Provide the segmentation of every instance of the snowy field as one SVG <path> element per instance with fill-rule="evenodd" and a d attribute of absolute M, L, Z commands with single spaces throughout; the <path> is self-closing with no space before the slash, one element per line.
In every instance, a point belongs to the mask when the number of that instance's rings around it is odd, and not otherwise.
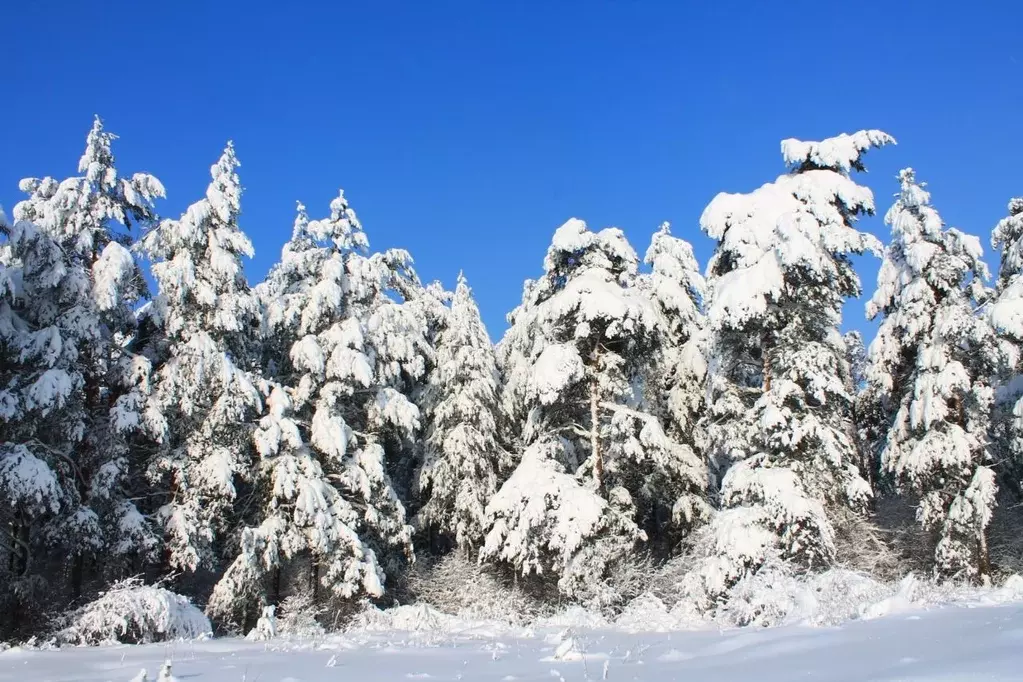
<path fill-rule="evenodd" d="M 995 606 L 955 607 L 895 614 L 832 628 L 787 627 L 718 631 L 646 633 L 583 628 L 518 629 L 477 627 L 455 632 L 361 632 L 304 641 L 263 643 L 229 639 L 142 646 L 116 646 L 55 650 L 10 650 L 0 653 L 0 682 L 130 682 L 144 667 L 154 681 L 164 659 L 173 660 L 172 675 L 180 682 L 279 682 L 429 680 L 509 681 L 518 680 L 631 680 L 704 682 L 821 680 L 836 681 L 933 681 L 1023 680 L 1023 604 Z"/>

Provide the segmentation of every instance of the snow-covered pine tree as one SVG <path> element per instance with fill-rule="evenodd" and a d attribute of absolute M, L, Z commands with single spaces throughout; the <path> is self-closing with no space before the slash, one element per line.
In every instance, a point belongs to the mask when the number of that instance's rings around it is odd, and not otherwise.
<path fill-rule="evenodd" d="M 705 293 L 705 283 L 691 245 L 683 239 L 672 236 L 669 223 L 665 222 L 654 235 L 645 256 L 645 262 L 651 266 L 651 272 L 640 276 L 640 283 L 661 312 L 665 323 L 656 330 L 659 337 L 657 347 L 646 365 L 644 400 L 647 410 L 659 418 L 669 436 L 678 443 L 694 449 L 697 438 L 695 429 L 704 408 L 706 364 L 703 348 L 705 321 L 702 304 Z M 651 539 L 661 540 L 672 550 L 680 539 L 676 533 L 660 533 L 661 537 L 654 538 L 657 528 L 678 528 L 669 524 L 664 512 L 671 507 L 649 516 L 646 530 Z M 674 501 L 680 495 L 670 495 L 667 499 Z M 668 480 L 656 485 L 671 485 Z"/>
<path fill-rule="evenodd" d="M 76 484 L 74 452 L 85 430 L 82 388 L 84 380 L 77 364 L 76 328 L 60 318 L 69 311 L 59 304 L 67 293 L 78 292 L 82 273 L 67 273 L 64 255 L 55 240 L 29 222 L 19 221 L 4 229 L 6 240 L 0 247 L 0 353 L 0 495 L 8 502 L 0 508 L 0 517 L 7 536 L 1 568 L 5 616 L 0 622 L 0 628 L 24 628 L 32 601 L 43 607 L 42 589 L 63 587 L 46 584 L 48 556 L 71 549 L 61 542 L 60 532 L 65 522 L 64 514 L 80 508 L 79 489 Z"/>
<path fill-rule="evenodd" d="M 417 486 L 422 502 L 416 524 L 426 531 L 440 536 L 464 552 L 472 552 L 481 546 L 486 530 L 485 508 L 511 464 L 510 456 L 497 441 L 499 375 L 494 350 L 469 286 L 460 272 L 450 311 L 436 341 L 434 367 L 429 376 L 424 396 L 424 416 L 426 423 L 424 460 L 418 472 Z"/>
<path fill-rule="evenodd" d="M 330 218 L 311 222 L 300 203 L 291 239 L 283 247 L 281 259 L 257 290 L 266 314 L 266 342 L 269 377 L 267 407 L 254 438 L 259 458 L 253 489 L 254 504 L 237 555 L 215 589 L 207 610 L 219 618 L 230 619 L 258 604 L 280 600 L 280 573 L 289 571 L 292 578 L 305 578 L 316 596 L 321 586 L 339 599 L 383 595 L 385 575 L 381 554 L 411 555 L 411 538 L 403 507 L 389 477 L 386 446 L 391 431 L 398 430 L 410 441 L 419 418 L 418 409 L 388 382 L 403 375 L 403 351 L 416 358 L 418 341 L 404 336 L 386 339 L 388 356 L 372 341 L 395 330 L 374 316 L 394 303 L 384 293 L 394 285 L 395 274 L 384 256 L 367 256 L 368 241 L 356 215 L 341 192 L 332 202 Z"/>
<path fill-rule="evenodd" d="M 251 476 L 251 435 L 262 404 L 253 371 L 258 359 L 261 308 L 244 275 L 242 257 L 252 257 L 252 244 L 238 225 L 241 189 L 236 169 L 239 165 L 231 142 L 210 171 L 212 179 L 204 198 L 190 205 L 178 220 L 167 219 L 143 237 L 140 248 L 151 261 L 159 292 L 146 312 L 147 323 L 156 329 L 148 337 L 146 351 L 156 365 L 153 392 L 145 413 L 145 425 L 158 443 L 149 463 L 148 471 L 160 503 L 157 515 L 165 536 L 165 560 L 172 569 L 190 572 L 215 566 L 228 525 L 235 522 L 234 506 L 240 480 Z"/>
<path fill-rule="evenodd" d="M 435 406 L 438 395 L 432 392 L 431 383 L 436 374 L 436 349 L 439 336 L 446 327 L 451 312 L 450 307 L 454 295 L 437 280 L 424 286 L 417 278 L 409 260 L 407 272 L 397 271 L 402 287 L 397 293 L 400 304 L 401 317 L 407 319 L 410 326 L 409 330 L 416 343 L 418 360 L 414 375 L 406 372 L 406 379 L 400 383 L 400 389 L 420 410 L 420 427 L 412 443 L 404 442 L 391 456 L 391 476 L 400 497 L 407 504 L 412 520 L 418 511 L 418 505 L 423 502 L 419 487 L 419 473 L 427 457 L 426 429 L 432 417 L 428 412 Z"/>
<path fill-rule="evenodd" d="M 861 332 L 854 330 L 844 333 L 843 338 L 846 358 L 848 366 L 847 383 L 849 394 L 855 394 L 863 388 L 866 380 L 865 374 L 866 366 L 866 346 Z"/>
<path fill-rule="evenodd" d="M 416 444 L 422 425 L 420 410 L 415 401 L 432 362 L 431 330 L 439 324 L 437 318 L 447 294 L 434 285 L 424 288 L 415 272 L 411 255 L 403 249 L 390 249 L 367 257 L 350 258 L 347 263 L 350 292 L 350 317 L 360 321 L 366 352 L 373 372 L 371 385 L 356 393 L 344 417 L 358 440 L 357 453 L 364 461 L 363 468 L 381 463 L 382 471 L 374 474 L 373 491 L 365 494 L 373 497 L 378 510 L 367 526 L 367 534 L 387 575 L 394 578 L 403 573 L 414 556 L 411 541 L 411 528 L 406 519 L 406 508 L 412 497 L 419 452 Z"/>
<path fill-rule="evenodd" d="M 877 240 L 853 227 L 857 216 L 874 211 L 872 194 L 849 178 L 852 170 L 863 171 L 862 156 L 868 149 L 893 142 L 881 131 L 864 131 L 818 142 L 782 141 L 782 155 L 792 171 L 748 194 L 718 194 L 703 213 L 701 226 L 718 244 L 708 268 L 708 320 L 712 334 L 707 413 L 704 418 L 707 455 L 721 477 L 719 498 L 722 508 L 700 540 L 698 569 L 689 576 L 687 590 L 696 601 L 707 607 L 739 579 L 758 569 L 772 554 L 809 569 L 827 566 L 835 557 L 833 517 L 836 510 L 863 508 L 871 492 L 857 468 L 858 452 L 848 436 L 851 411 L 845 343 L 838 331 L 843 300 L 861 292 L 849 255 L 880 250 Z"/>
<path fill-rule="evenodd" d="M 879 479 L 875 446 L 876 415 L 872 410 L 866 378 L 867 349 L 861 332 L 853 330 L 843 334 L 847 372 L 844 378 L 848 393 L 852 398 L 852 418 L 849 424 L 849 439 L 856 444 L 858 455 L 857 465 L 862 475 L 876 495 Z"/>
<path fill-rule="evenodd" d="M 672 439 L 644 400 L 646 365 L 661 341 L 660 331 L 669 325 L 639 283 L 638 258 L 620 230 L 612 228 L 593 234 L 581 220 L 571 219 L 557 230 L 546 256 L 543 278 L 526 284 L 523 303 L 510 317 L 512 326 L 502 342 L 501 355 L 506 381 L 504 402 L 510 420 L 521 435 L 522 460 L 486 508 L 491 527 L 480 556 L 486 561 L 506 563 L 523 575 L 552 573 L 564 594 L 587 597 L 614 562 L 620 561 L 645 535 L 641 527 L 655 505 L 670 504 L 675 523 L 688 527 L 704 516 L 705 466 L 689 447 Z"/>
<path fill-rule="evenodd" d="M 919 495 L 918 518 L 924 528 L 936 532 L 935 569 L 939 577 L 985 577 L 989 571 L 985 531 L 994 508 L 996 485 L 986 449 L 993 395 L 989 379 L 1000 362 L 997 342 L 989 322 L 976 308 L 988 296 L 983 281 L 988 275 L 979 240 L 954 229 L 947 229 L 911 168 L 900 172 L 901 192 L 884 219 L 893 231 L 878 277 L 878 289 L 868 305 L 868 317 L 884 316 L 877 335 L 870 346 L 867 373 L 871 391 L 888 426 L 881 451 L 881 464 L 899 487 Z"/>
<path fill-rule="evenodd" d="M 997 283 L 994 297 L 987 309 L 987 316 L 1001 342 L 1005 358 L 996 395 L 991 448 L 998 451 L 995 458 L 1002 463 L 1000 480 L 1005 488 L 1020 494 L 1023 477 L 1023 198 L 1013 198 L 1008 205 L 1008 215 L 996 225 L 991 238 L 992 246 L 1001 252 Z"/>
<path fill-rule="evenodd" d="M 5 259 L 19 269 L 19 289 L 9 302 L 19 323 L 24 345 L 14 380 L 5 385 L 8 420 L 19 420 L 16 457 L 21 473 L 33 468 L 43 481 L 54 475 L 60 483 L 61 514 L 29 534 L 31 542 L 20 545 L 26 550 L 34 542 L 71 558 L 69 577 L 72 598 L 82 593 L 86 558 L 92 558 L 97 572 L 130 568 L 124 561 L 146 557 L 157 541 L 133 500 L 140 484 L 131 441 L 140 424 L 149 375 L 148 361 L 129 352 L 125 346 L 135 331 L 134 307 L 145 293 L 143 276 L 129 249 L 132 229 L 146 229 L 155 219 L 153 200 L 164 195 L 163 187 L 155 177 L 140 172 L 127 179 L 118 176 L 110 146 L 115 136 L 104 130 L 98 117 L 87 137 L 86 148 L 78 164 L 79 175 L 59 182 L 51 178 L 22 180 L 21 188 L 30 195 L 13 210 L 16 223 L 10 234 Z M 27 526 L 19 521 L 17 533 L 26 532 Z"/>
<path fill-rule="evenodd" d="M 0 637 L 29 625 L 31 604 L 42 606 L 38 599 L 45 580 L 42 565 L 53 540 L 52 535 L 60 522 L 59 512 L 74 496 L 73 472 L 68 457 L 79 437 L 79 430 L 64 420 L 64 415 L 76 416 L 80 411 L 80 395 L 73 390 L 81 384 L 81 375 L 73 370 L 73 357 L 61 353 L 61 344 L 51 348 L 47 343 L 47 330 L 34 331 L 21 316 L 28 295 L 51 293 L 51 287 L 63 279 L 60 273 L 61 256 L 58 246 L 38 229 L 23 220 L 9 225 L 5 216 L 0 219 L 0 318 L 0 498 L 5 500 L 0 512 L 5 541 L 0 546 Z M 59 340 L 58 329 L 48 335 Z"/>

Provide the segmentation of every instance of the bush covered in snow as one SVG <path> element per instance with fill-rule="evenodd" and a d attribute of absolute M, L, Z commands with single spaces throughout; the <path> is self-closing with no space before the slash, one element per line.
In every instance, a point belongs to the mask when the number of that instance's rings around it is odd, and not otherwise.
<path fill-rule="evenodd" d="M 315 601 L 312 596 L 306 593 L 300 593 L 284 598 L 276 615 L 278 635 L 286 637 L 315 637 L 323 635 L 325 631 L 318 619 L 324 615 L 326 609 Z"/>
<path fill-rule="evenodd" d="M 200 638 L 211 634 L 211 624 L 204 614 L 185 597 L 158 586 L 145 585 L 140 578 L 130 578 L 115 584 L 106 592 L 61 620 L 56 636 L 59 642 L 78 645 L 92 645 L 115 642 L 138 643 Z"/>
<path fill-rule="evenodd" d="M 492 568 L 478 563 L 460 553 L 453 553 L 433 562 L 423 561 L 415 566 L 409 577 L 409 589 L 417 601 L 431 606 L 443 612 L 467 618 L 486 620 L 496 619 L 518 624 L 527 621 L 550 608 L 533 596 L 504 578 Z"/>
<path fill-rule="evenodd" d="M 350 623 L 348 629 L 356 631 L 393 631 L 416 632 L 450 632 L 466 621 L 449 614 L 444 613 L 426 604 L 402 605 L 387 609 L 380 609 L 367 602 L 364 609 Z"/>

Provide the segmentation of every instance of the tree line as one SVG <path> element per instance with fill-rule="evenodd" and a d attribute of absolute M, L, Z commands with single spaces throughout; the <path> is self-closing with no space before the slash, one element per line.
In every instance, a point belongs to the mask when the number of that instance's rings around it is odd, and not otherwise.
<path fill-rule="evenodd" d="M 735 584 L 777 561 L 800 573 L 854 562 L 869 537 L 877 552 L 943 580 L 985 581 L 1014 569 L 1023 446 L 1023 358 L 1023 199 L 1014 199 L 990 237 L 1002 260 L 992 287 L 978 238 L 945 225 L 912 168 L 900 172 L 897 198 L 884 216 L 892 236 L 886 246 L 855 225 L 875 209 L 873 194 L 854 180 L 868 150 L 895 142 L 882 131 L 862 131 L 817 142 L 783 140 L 781 176 L 748 193 L 716 195 L 700 218 L 700 227 L 717 245 L 705 268 L 666 222 L 653 236 L 642 260 L 617 227 L 594 231 L 576 218 L 556 229 L 538 277 L 527 282 L 503 340 L 492 345 L 467 281 L 460 275 L 454 292 L 419 279 L 408 251 L 375 252 L 343 191 L 314 219 L 300 203 L 290 237 L 264 281 L 250 287 L 242 267 L 254 248 L 240 226 L 242 194 L 235 151 L 230 142 L 212 168 L 206 193 L 176 218 L 159 218 L 155 204 L 166 192 L 153 175 L 117 171 L 109 132 L 96 119 L 74 177 L 22 180 L 23 199 L 0 226 L 0 635 L 19 637 L 46 630 L 48 621 L 118 581 L 138 574 L 190 596 L 223 628 L 250 629 L 263 608 L 297 593 L 340 619 L 367 598 L 382 604 L 417 599 L 409 575 L 443 556 L 457 556 L 539 601 L 557 599 L 610 608 L 623 600 L 622 571 L 643 562 L 677 567 L 678 597 L 700 611 L 724 604 Z M 882 259 L 867 311 L 881 326 L 868 346 L 857 332 L 841 334 L 841 305 L 864 292 L 850 257 L 869 252 Z"/>

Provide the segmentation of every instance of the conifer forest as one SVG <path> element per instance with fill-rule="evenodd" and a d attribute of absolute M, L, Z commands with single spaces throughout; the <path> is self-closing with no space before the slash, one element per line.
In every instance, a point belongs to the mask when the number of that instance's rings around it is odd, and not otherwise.
<path fill-rule="evenodd" d="M 870 129 L 818 141 L 782 140 L 776 176 L 740 193 L 718 193 L 692 226 L 660 226 L 645 244 L 630 244 L 622 230 L 570 218 L 554 230 L 501 340 L 491 339 L 465 276 L 452 291 L 421 279 L 407 250 L 372 248 L 373 228 L 357 218 L 358 198 L 341 191 L 324 205 L 299 205 L 278 258 L 263 281 L 249 282 L 243 267 L 254 251 L 245 226 L 244 149 L 210 149 L 209 187 L 180 215 L 159 215 L 165 189 L 159 178 L 115 164 L 116 139 L 96 118 L 72 176 L 22 179 L 22 200 L 0 212 L 0 642 L 53 636 L 88 642 L 90 622 L 105 610 L 145 610 L 146 589 L 226 635 L 302 618 L 336 630 L 366 608 L 424 603 L 449 612 L 470 606 L 533 614 L 570 605 L 612 617 L 649 592 L 688 614 L 726 614 L 738 625 L 763 621 L 780 584 L 805 583 L 840 569 L 892 584 L 912 573 L 933 584 L 998 584 L 1023 568 L 1023 198 L 1008 197 L 1003 219 L 972 234 L 945 224 L 923 176 L 907 166 L 878 198 L 858 180 L 872 154 L 899 154 L 890 135 Z M 873 339 L 843 328 L 842 309 L 853 298 L 879 326 Z M 700 230 L 716 244 L 708 262 L 699 262 L 684 235 Z M 877 281 L 861 281 L 852 259 L 867 254 L 881 262 Z M 884 215 L 885 241 L 857 227 L 860 216 Z M 997 252 L 998 272 L 988 273 L 983 248 Z M 80 150 L 68 149 L 68 172 Z"/>

